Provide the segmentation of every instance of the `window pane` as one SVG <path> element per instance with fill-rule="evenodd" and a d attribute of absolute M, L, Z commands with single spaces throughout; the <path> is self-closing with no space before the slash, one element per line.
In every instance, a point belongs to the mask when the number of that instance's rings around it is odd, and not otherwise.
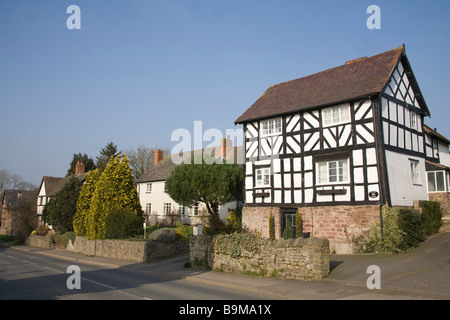
<path fill-rule="evenodd" d="M 349 106 L 341 106 L 341 120 L 340 118 L 341 122 L 351 121 L 350 120 L 350 113 Z"/>
<path fill-rule="evenodd" d="M 436 190 L 439 191 L 445 191 L 444 178 L 444 173 L 442 172 L 436 172 Z"/>
<path fill-rule="evenodd" d="M 281 133 L 281 119 L 276 119 L 276 128 L 275 132 L 277 133 Z"/>
<path fill-rule="evenodd" d="M 337 182 L 337 163 L 333 161 L 328 163 L 329 168 L 328 172 L 329 178 L 329 182 Z"/>
<path fill-rule="evenodd" d="M 326 183 L 328 179 L 327 178 L 327 163 L 325 162 L 320 162 L 319 164 L 318 162 L 319 172 L 319 183 Z"/>
<path fill-rule="evenodd" d="M 434 172 L 430 172 L 427 174 L 428 180 L 428 190 L 429 192 L 436 191 L 435 180 L 435 174 Z"/>
<path fill-rule="evenodd" d="M 337 123 L 340 122 L 340 108 L 338 107 L 334 107 L 333 110 L 333 123 Z"/>
<path fill-rule="evenodd" d="M 348 164 L 346 160 L 340 160 L 339 163 L 339 181 L 341 182 L 348 181 Z"/>
<path fill-rule="evenodd" d="M 333 124 L 332 123 L 332 111 L 329 107 L 328 109 L 324 109 L 322 113 L 323 118 L 323 122 L 325 126 Z"/>

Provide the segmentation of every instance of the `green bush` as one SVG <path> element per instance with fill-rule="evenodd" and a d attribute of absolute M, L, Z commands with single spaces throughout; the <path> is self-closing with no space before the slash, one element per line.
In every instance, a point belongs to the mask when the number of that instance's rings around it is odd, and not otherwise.
<path fill-rule="evenodd" d="M 176 240 L 177 238 L 177 233 L 174 229 L 168 228 L 163 228 L 156 230 L 151 233 L 148 238 L 152 241 L 163 242 L 172 242 Z"/>
<path fill-rule="evenodd" d="M 274 218 L 272 213 L 271 211 L 269 218 L 269 236 L 270 240 L 275 240 L 275 223 Z"/>
<path fill-rule="evenodd" d="M 283 237 L 284 239 L 288 239 L 293 238 L 293 230 L 291 226 L 291 224 L 292 223 L 288 222 L 285 228 L 283 233 Z"/>
<path fill-rule="evenodd" d="M 227 231 L 228 233 L 241 232 L 242 228 L 242 212 L 241 208 L 236 210 L 229 210 L 229 216 L 227 219 L 228 224 L 227 227 Z"/>
<path fill-rule="evenodd" d="M 106 238 L 111 239 L 121 239 L 129 237 L 133 237 L 137 235 L 142 235 L 143 233 L 142 219 L 134 212 L 130 209 L 116 209 L 112 210 L 107 214 L 105 222 L 105 230 Z"/>
<path fill-rule="evenodd" d="M 72 245 L 75 241 L 76 235 L 75 233 L 70 231 L 71 232 L 62 233 L 64 234 L 56 233 L 54 235 L 54 240 L 57 247 L 63 246 L 66 249 L 69 242 L 69 240 L 72 240 Z"/>
<path fill-rule="evenodd" d="M 421 242 L 425 240 L 419 214 L 414 213 L 411 210 L 401 209 L 399 213 L 399 226 L 403 233 L 403 237 L 398 245 L 399 251 L 405 251 L 413 247 L 418 246 Z"/>
<path fill-rule="evenodd" d="M 423 205 L 422 214 L 421 212 L 420 219 L 423 231 L 425 236 L 429 236 L 438 233 L 440 228 L 442 225 L 442 210 L 439 202 L 435 201 L 425 201 Z"/>
<path fill-rule="evenodd" d="M 188 241 L 191 234 L 192 235 L 193 233 L 193 228 L 192 226 L 184 225 L 180 223 L 177 223 L 177 226 L 175 230 L 177 235 L 177 240 L 186 241 Z"/>

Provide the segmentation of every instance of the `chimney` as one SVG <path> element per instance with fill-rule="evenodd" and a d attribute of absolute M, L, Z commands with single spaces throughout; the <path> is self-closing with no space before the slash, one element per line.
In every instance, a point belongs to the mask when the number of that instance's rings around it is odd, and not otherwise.
<path fill-rule="evenodd" d="M 349 64 L 356 62 L 357 62 L 367 59 L 367 57 L 363 57 L 359 58 L 351 60 L 345 62 L 346 65 Z"/>
<path fill-rule="evenodd" d="M 225 158 L 228 152 L 232 147 L 232 140 L 230 139 L 230 135 L 227 135 L 227 138 L 223 138 L 222 141 L 220 149 L 220 156 L 221 158 Z"/>
<path fill-rule="evenodd" d="M 154 160 L 154 165 L 157 165 L 162 159 L 163 161 L 163 151 L 158 149 L 156 151 L 155 149 Z"/>
<path fill-rule="evenodd" d="M 78 161 L 76 165 L 75 171 L 75 175 L 78 176 L 80 174 L 85 173 L 85 166 L 83 162 L 82 161 Z"/>

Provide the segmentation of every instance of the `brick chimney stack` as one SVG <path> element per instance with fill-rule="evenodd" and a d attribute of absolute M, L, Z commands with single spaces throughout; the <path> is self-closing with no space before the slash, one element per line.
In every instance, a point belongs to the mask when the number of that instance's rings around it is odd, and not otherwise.
<path fill-rule="evenodd" d="M 225 158 L 230 149 L 233 147 L 232 144 L 232 140 L 230 139 L 230 135 L 227 135 L 227 137 L 222 139 L 222 141 L 220 149 L 220 156 L 221 158 Z"/>
<path fill-rule="evenodd" d="M 157 165 L 162 159 L 163 161 L 163 151 L 158 149 L 159 150 L 155 150 L 154 161 L 154 165 Z"/>
<path fill-rule="evenodd" d="M 85 166 L 83 162 L 82 161 L 78 161 L 76 165 L 75 172 L 75 174 L 76 176 L 80 174 L 85 173 Z"/>

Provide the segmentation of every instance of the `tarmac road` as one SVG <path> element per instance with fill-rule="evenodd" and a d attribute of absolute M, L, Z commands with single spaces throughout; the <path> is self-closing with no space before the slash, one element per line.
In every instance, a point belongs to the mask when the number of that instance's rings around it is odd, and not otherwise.
<path fill-rule="evenodd" d="M 103 277 L 114 269 L 129 274 L 142 274 L 148 283 L 170 283 L 175 280 L 179 281 L 186 293 L 181 295 L 167 295 L 165 299 L 283 299 L 320 300 L 393 300 L 450 299 L 450 233 L 446 232 L 431 237 L 417 248 L 403 254 L 379 255 L 370 254 L 360 255 L 331 255 L 331 272 L 323 282 L 306 282 L 293 280 L 270 278 L 261 278 L 250 276 L 212 271 L 200 271 L 182 267 L 189 258 L 187 254 L 160 260 L 152 263 L 137 263 L 97 257 L 89 257 L 62 250 L 36 248 L 24 246 L 11 246 L 7 249 L 3 248 L 1 254 L 11 257 L 13 249 L 20 250 L 29 255 L 43 255 L 61 260 L 63 265 L 78 264 L 87 264 L 109 271 L 91 272 L 85 276 L 91 283 L 98 282 L 114 288 L 126 288 L 123 293 L 127 293 L 131 287 L 142 287 L 137 281 L 130 284 L 122 282 L 111 284 Z M 367 274 L 367 268 L 373 264 L 380 268 L 380 279 L 381 289 L 368 289 L 366 283 L 371 274 Z M 0 287 L 4 288 L 8 263 L 6 262 L 0 267 Z M 201 290 L 196 294 L 189 294 L 189 286 L 203 285 L 204 295 Z M 111 294 L 100 299 L 121 299 L 104 285 L 103 290 Z M 228 290 L 226 295 L 222 296 L 211 293 L 220 288 Z M 65 298 L 76 299 L 92 299 L 96 297 L 72 295 Z M 147 296 L 141 292 L 134 296 L 128 295 L 127 299 L 139 299 Z M 96 275 L 100 278 L 91 278 L 87 275 Z M 51 300 L 60 296 L 50 295 Z M 58 276 L 67 279 L 68 274 Z M 44 264 L 45 259 L 40 259 L 40 264 Z M 0 298 L 8 297 L 0 294 Z M 2 257 L 1 262 L 6 260 Z"/>

